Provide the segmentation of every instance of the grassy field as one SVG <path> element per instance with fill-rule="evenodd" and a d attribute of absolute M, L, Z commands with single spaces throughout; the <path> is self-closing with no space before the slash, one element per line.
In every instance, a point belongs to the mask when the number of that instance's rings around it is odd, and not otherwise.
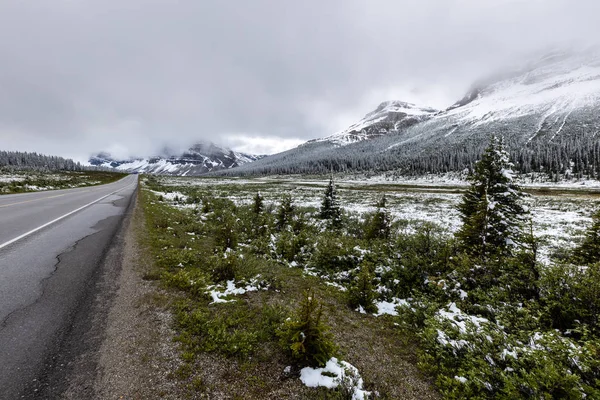
<path fill-rule="evenodd" d="M 9 194 L 72 188 L 97 185 L 109 183 L 119 180 L 127 175 L 123 173 L 99 171 L 72 171 L 50 172 L 23 171 L 19 172 L 3 172 L 0 168 L 0 194 Z"/>
<path fill-rule="evenodd" d="M 176 332 L 184 365 L 171 375 L 186 391 L 189 398 L 272 398 L 341 399 L 364 398 L 428 399 L 432 398 L 527 398 L 523 387 L 510 388 L 532 377 L 519 372 L 523 366 L 508 363 L 504 351 L 515 352 L 524 339 L 544 337 L 553 328 L 543 322 L 544 306 L 521 307 L 514 313 L 539 311 L 539 316 L 528 315 L 531 330 L 505 328 L 506 300 L 502 300 L 493 319 L 489 310 L 484 313 L 468 300 L 482 294 L 454 282 L 453 270 L 462 268 L 451 237 L 461 224 L 455 207 L 460 200 L 460 188 L 433 188 L 339 183 L 337 194 L 344 211 L 340 227 L 332 227 L 318 216 L 327 180 L 230 179 L 226 180 L 163 177 L 144 177 L 140 200 L 146 217 L 147 231 L 142 239 L 154 260 L 154 271 L 146 277 L 157 281 L 171 293 Z M 596 195 L 555 193 L 531 196 L 527 201 L 532 215 L 532 227 L 539 246 L 539 267 L 550 269 L 567 257 L 570 249 L 580 243 L 593 211 L 600 208 L 600 198 Z M 543 396 L 567 393 L 570 399 L 586 393 L 594 399 L 587 375 L 573 384 L 552 382 L 537 391 Z M 301 339 L 290 334 L 304 316 L 316 329 L 323 346 L 316 346 L 317 360 L 293 350 L 310 346 L 302 331 Z M 384 192 L 388 201 L 385 211 L 392 220 L 389 237 L 371 237 L 366 233 L 378 209 L 375 205 Z M 489 338 L 487 369 L 478 364 L 480 349 L 473 345 L 473 354 L 463 352 L 467 334 L 469 343 L 477 343 L 478 335 Z M 330 381 L 332 388 L 307 386 L 310 371 Z M 318 315 L 319 306 L 306 308 L 306 296 L 319 301 L 323 318 L 312 320 L 304 314 Z M 448 365 L 439 360 L 459 354 L 470 362 Z M 282 216 L 281 203 L 289 194 L 292 206 L 287 216 Z M 257 192 L 263 199 L 263 210 L 254 210 Z M 588 353 L 578 355 L 583 365 L 590 362 Z M 562 360 L 547 361 L 560 371 Z M 532 357 L 526 348 L 519 355 L 523 360 Z M 572 342 L 574 348 L 580 349 L 588 343 Z M 412 320 L 425 325 L 415 330 Z M 504 376 L 498 381 L 491 379 L 496 373 Z M 598 373 L 597 364 L 586 367 Z M 317 369 L 329 360 L 326 370 Z M 452 324 L 439 318 L 447 315 Z"/>

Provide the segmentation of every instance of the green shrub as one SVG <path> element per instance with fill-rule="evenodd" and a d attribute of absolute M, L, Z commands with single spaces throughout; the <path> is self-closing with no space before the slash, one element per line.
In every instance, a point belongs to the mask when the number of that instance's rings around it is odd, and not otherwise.
<path fill-rule="evenodd" d="M 443 318 L 438 314 L 428 317 L 422 335 L 422 351 L 420 355 L 420 366 L 437 377 L 436 382 L 445 399 L 491 398 L 508 399 L 532 398 L 541 399 L 567 399 L 596 398 L 600 393 L 597 386 L 600 376 L 600 362 L 597 358 L 598 353 L 597 342 L 579 343 L 553 330 L 544 332 L 534 331 L 518 331 L 509 335 L 502 326 L 491 321 L 486 322 L 476 317 L 461 313 L 452 318 Z"/>
<path fill-rule="evenodd" d="M 540 301 L 544 311 L 543 319 L 551 327 L 559 330 L 576 329 L 583 323 L 589 325 L 589 330 L 600 336 L 600 263 L 585 268 L 569 265 L 556 265 L 548 266 L 543 270 L 540 283 L 541 297 Z"/>
<path fill-rule="evenodd" d="M 342 236 L 329 233 L 325 233 L 320 236 L 317 243 L 316 248 L 310 260 L 310 265 L 321 272 L 332 273 L 344 271 L 349 271 L 357 268 L 361 260 L 361 254 L 356 248 L 358 244 L 357 240 L 347 236 Z"/>
<path fill-rule="evenodd" d="M 238 255 L 231 251 L 227 251 L 223 254 L 217 254 L 211 257 L 210 261 L 212 278 L 216 282 L 220 282 L 234 280 L 237 275 L 241 261 Z"/>
<path fill-rule="evenodd" d="M 167 286 L 177 288 L 188 292 L 197 297 L 206 297 L 205 293 L 208 282 L 208 278 L 204 272 L 197 268 L 183 268 L 173 273 L 163 272 L 162 279 Z"/>
<path fill-rule="evenodd" d="M 575 261 L 583 264 L 600 263 L 600 209 L 592 215 L 592 223 L 586 232 L 583 242 L 574 251 L 574 257 Z"/>
<path fill-rule="evenodd" d="M 225 209 L 218 209 L 207 222 L 210 224 L 211 238 L 213 239 L 215 247 L 219 250 L 236 249 L 238 243 L 239 225 L 239 221 L 236 214 L 233 210 Z"/>
<path fill-rule="evenodd" d="M 264 202 L 263 198 L 260 193 L 261 192 L 257 192 L 253 199 L 253 201 L 252 210 L 255 215 L 260 215 L 264 210 Z"/>
<path fill-rule="evenodd" d="M 342 211 L 337 198 L 337 193 L 333 179 L 332 176 L 325 191 L 320 210 L 320 218 L 328 221 L 331 228 L 336 229 L 341 228 L 342 224 Z"/>
<path fill-rule="evenodd" d="M 283 231 L 277 235 L 276 247 L 275 251 L 278 258 L 281 258 L 289 262 L 294 261 L 301 253 L 304 248 L 309 242 L 308 236 L 304 233 L 296 234 L 290 231 Z"/>
<path fill-rule="evenodd" d="M 228 312 L 213 313 L 189 303 L 182 303 L 176 311 L 176 322 L 182 334 L 175 339 L 182 343 L 185 349 L 193 354 L 202 351 L 217 351 L 226 355 L 245 357 L 252 353 L 260 342 L 258 333 L 252 321 L 259 320 L 255 315 L 242 308 L 237 308 L 232 304 L 224 304 L 218 305 Z"/>

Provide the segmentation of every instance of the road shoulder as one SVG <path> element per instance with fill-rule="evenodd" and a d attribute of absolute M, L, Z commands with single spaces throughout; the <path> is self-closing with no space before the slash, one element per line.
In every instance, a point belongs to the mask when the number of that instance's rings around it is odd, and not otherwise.
<path fill-rule="evenodd" d="M 139 242 L 144 230 L 143 214 L 138 206 L 136 198 L 133 214 L 125 233 L 123 246 L 121 270 L 116 282 L 118 289 L 106 321 L 105 337 L 99 350 L 98 372 L 94 384 L 94 399 L 134 399 L 176 398 L 177 391 L 168 375 L 179 363 L 174 343 L 169 338 L 173 337 L 170 318 L 164 298 L 153 282 L 143 279 L 149 270 L 151 263 Z M 66 393 L 64 399 L 80 399 L 76 390 L 71 390 Z"/>

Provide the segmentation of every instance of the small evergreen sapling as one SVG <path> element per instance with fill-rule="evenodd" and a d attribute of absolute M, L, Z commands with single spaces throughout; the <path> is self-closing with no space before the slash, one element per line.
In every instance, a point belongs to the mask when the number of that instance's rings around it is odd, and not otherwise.
<path fill-rule="evenodd" d="M 325 192 L 320 211 L 320 216 L 322 219 L 329 220 L 332 227 L 337 228 L 341 226 L 341 208 L 337 199 L 337 195 L 335 185 L 332 177 L 331 177 L 328 185 Z"/>
<path fill-rule="evenodd" d="M 253 207 L 252 209 L 254 214 L 259 215 L 264 211 L 264 203 L 262 195 L 258 192 L 257 192 L 253 199 Z"/>
<path fill-rule="evenodd" d="M 501 139 L 493 136 L 488 147 L 478 162 L 469 178 L 471 185 L 463 196 L 462 201 L 458 208 L 463 224 L 456 235 L 465 250 L 470 254 L 486 258 L 493 255 L 512 255 L 516 249 L 521 248 L 523 237 L 523 226 L 528 213 L 521 203 L 524 195 L 520 188 L 513 180 L 512 163 Z"/>
<path fill-rule="evenodd" d="M 334 355 L 336 348 L 331 334 L 328 327 L 323 323 L 322 318 L 323 315 L 322 306 L 315 297 L 313 290 L 306 290 L 296 314 L 293 318 L 289 318 L 284 323 L 277 333 L 280 339 L 280 343 L 284 350 L 290 354 L 294 361 L 311 366 L 324 366 L 329 359 Z"/>
<path fill-rule="evenodd" d="M 352 309 L 356 309 L 360 307 L 367 313 L 374 313 L 378 310 L 375 304 L 376 294 L 374 290 L 373 281 L 374 277 L 368 264 L 363 264 L 360 271 L 348 292 L 348 299 L 349 305 Z"/>
<path fill-rule="evenodd" d="M 377 211 L 368 219 L 365 231 L 365 239 L 387 239 L 390 237 L 391 229 L 391 218 L 387 208 L 387 200 L 384 194 L 380 200 L 376 203 Z"/>
<path fill-rule="evenodd" d="M 295 206 L 293 205 L 291 195 L 287 194 L 283 196 L 283 197 L 280 205 L 278 209 L 276 221 L 276 228 L 280 231 L 285 229 L 285 227 L 291 225 L 293 217 L 295 210 Z"/>

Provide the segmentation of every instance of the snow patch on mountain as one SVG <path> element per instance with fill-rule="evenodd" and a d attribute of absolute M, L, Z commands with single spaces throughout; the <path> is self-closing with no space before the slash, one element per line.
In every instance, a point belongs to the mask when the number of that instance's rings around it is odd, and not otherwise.
<path fill-rule="evenodd" d="M 97 166 L 116 169 L 124 172 L 147 173 L 167 175 L 190 176 L 199 175 L 213 171 L 233 168 L 256 160 L 265 157 L 242 153 L 218 146 L 212 143 L 197 143 L 182 154 L 178 155 L 149 157 L 126 160 L 116 160 L 106 153 L 101 153 L 89 159 L 90 164 Z"/>
<path fill-rule="evenodd" d="M 320 139 L 316 139 L 310 142 L 329 142 L 338 146 L 342 146 L 370 139 L 391 133 L 415 124 L 431 117 L 440 111 L 427 107 L 419 107 L 414 104 L 400 101 L 387 101 L 382 103 L 373 111 L 367 114 L 363 119 L 347 128 L 328 137 Z"/>
<path fill-rule="evenodd" d="M 435 117 L 447 125 L 449 121 L 454 127 L 446 136 L 455 132 L 457 126 L 470 128 L 483 127 L 498 123 L 510 124 L 514 120 L 526 118 L 532 122 L 535 130 L 529 133 L 527 141 L 531 141 L 541 132 L 551 131 L 550 140 L 563 131 L 568 119 L 576 112 L 594 109 L 600 105 L 600 52 L 596 50 L 581 52 L 557 52 L 547 55 L 523 68 L 504 75 L 496 80 L 489 80 L 484 84 L 477 85 L 460 101 L 443 113 Z"/>

